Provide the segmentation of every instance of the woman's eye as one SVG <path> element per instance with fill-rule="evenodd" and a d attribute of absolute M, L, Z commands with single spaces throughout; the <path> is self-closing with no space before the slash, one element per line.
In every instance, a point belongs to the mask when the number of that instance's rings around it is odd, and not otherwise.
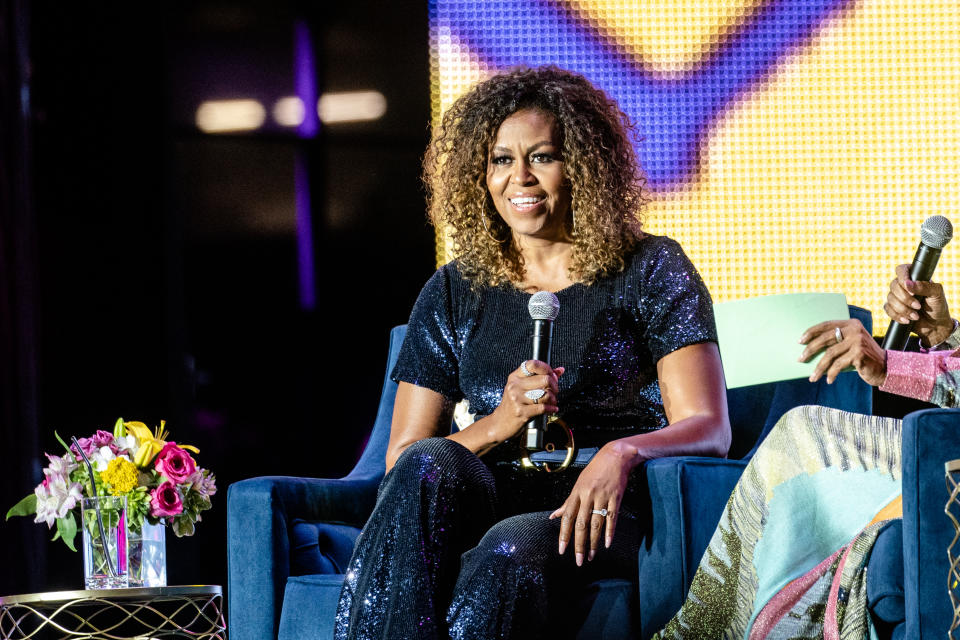
<path fill-rule="evenodd" d="M 496 165 L 501 165 L 509 163 L 511 159 L 509 156 L 494 156 L 491 160 L 491 164 Z"/>
<path fill-rule="evenodd" d="M 531 156 L 531 161 L 538 163 L 545 163 L 554 161 L 554 157 L 553 154 L 547 153 L 538 153 Z"/>

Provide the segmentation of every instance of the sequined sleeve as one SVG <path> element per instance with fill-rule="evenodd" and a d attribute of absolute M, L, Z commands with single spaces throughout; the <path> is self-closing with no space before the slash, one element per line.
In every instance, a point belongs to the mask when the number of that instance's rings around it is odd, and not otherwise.
<path fill-rule="evenodd" d="M 453 321 L 453 307 L 447 268 L 440 268 L 430 279 L 423 288 L 412 310 L 403 344 L 391 377 L 396 382 L 406 382 L 433 390 L 457 402 L 462 396 L 459 383 L 459 349 Z"/>
<path fill-rule="evenodd" d="M 953 352 L 931 352 L 927 353 L 887 351 L 887 377 L 880 390 L 933 403 L 943 407 L 960 407 L 960 350 Z"/>
<path fill-rule="evenodd" d="M 656 251 L 644 258 L 642 294 L 638 303 L 639 317 L 645 325 L 649 349 L 655 361 L 680 348 L 692 344 L 717 341 L 716 330 L 711 296 L 698 272 L 677 242 L 668 238 L 662 238 Z"/>

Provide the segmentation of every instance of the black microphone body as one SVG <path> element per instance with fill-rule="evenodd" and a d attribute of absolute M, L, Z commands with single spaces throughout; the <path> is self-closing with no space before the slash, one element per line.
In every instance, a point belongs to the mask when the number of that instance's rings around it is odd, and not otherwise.
<path fill-rule="evenodd" d="M 921 240 L 910 269 L 910 279 L 914 281 L 929 281 L 932 277 L 943 248 L 952 239 L 952 225 L 948 219 L 940 215 L 935 215 L 925 220 L 921 228 Z M 904 350 L 912 329 L 913 323 L 906 325 L 891 321 L 881 347 L 886 350 Z"/>
<path fill-rule="evenodd" d="M 532 348 L 532 359 L 541 361 L 549 365 L 551 356 L 553 322 L 559 313 L 559 301 L 553 293 L 546 291 L 539 291 L 532 296 L 528 304 L 528 310 L 533 321 Z M 547 415 L 540 415 L 529 420 L 525 426 L 524 445 L 527 450 L 536 451 L 543 449 L 547 420 Z"/>
<path fill-rule="evenodd" d="M 552 337 L 553 321 L 548 319 L 535 319 L 533 323 L 532 348 L 531 359 L 540 361 L 550 364 L 552 344 Z M 543 414 L 533 418 L 526 424 L 526 432 L 525 445 L 528 450 L 541 450 L 543 446 L 543 437 L 546 426 L 547 415 Z"/>

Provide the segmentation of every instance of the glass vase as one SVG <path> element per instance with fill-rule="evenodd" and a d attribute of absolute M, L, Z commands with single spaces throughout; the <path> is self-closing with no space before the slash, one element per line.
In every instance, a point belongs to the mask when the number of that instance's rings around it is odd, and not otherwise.
<path fill-rule="evenodd" d="M 128 549 L 126 511 L 126 496 L 99 496 L 82 498 L 81 521 L 83 540 L 84 582 L 86 589 L 101 589 L 124 588 L 128 586 Z"/>
<path fill-rule="evenodd" d="M 165 528 L 162 524 L 154 525 L 144 522 L 140 531 L 130 530 L 128 535 L 129 553 L 129 587 L 162 587 L 167 585 L 166 571 Z"/>

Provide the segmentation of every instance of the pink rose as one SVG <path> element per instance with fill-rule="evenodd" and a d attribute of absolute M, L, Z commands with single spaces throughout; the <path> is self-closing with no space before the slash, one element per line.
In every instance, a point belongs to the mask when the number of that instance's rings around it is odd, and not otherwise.
<path fill-rule="evenodd" d="M 175 516 L 180 514 L 183 510 L 183 505 L 182 500 L 173 482 L 167 481 L 161 484 L 150 492 L 151 497 L 150 504 L 151 508 L 150 515 L 157 518 L 167 516 Z"/>
<path fill-rule="evenodd" d="M 184 483 L 196 470 L 196 464 L 188 452 L 178 446 L 173 442 L 167 442 L 155 459 L 155 469 L 161 474 L 170 480 L 178 484 Z"/>
<path fill-rule="evenodd" d="M 83 453 L 89 458 L 99 447 L 97 446 L 92 438 L 79 438 L 77 441 Z M 75 454 L 76 458 L 82 462 L 82 457 L 75 444 L 71 444 L 70 447 L 71 451 Z"/>
<path fill-rule="evenodd" d="M 99 448 L 112 445 L 114 441 L 113 433 L 102 430 L 98 430 L 91 439 L 96 447 Z"/>

